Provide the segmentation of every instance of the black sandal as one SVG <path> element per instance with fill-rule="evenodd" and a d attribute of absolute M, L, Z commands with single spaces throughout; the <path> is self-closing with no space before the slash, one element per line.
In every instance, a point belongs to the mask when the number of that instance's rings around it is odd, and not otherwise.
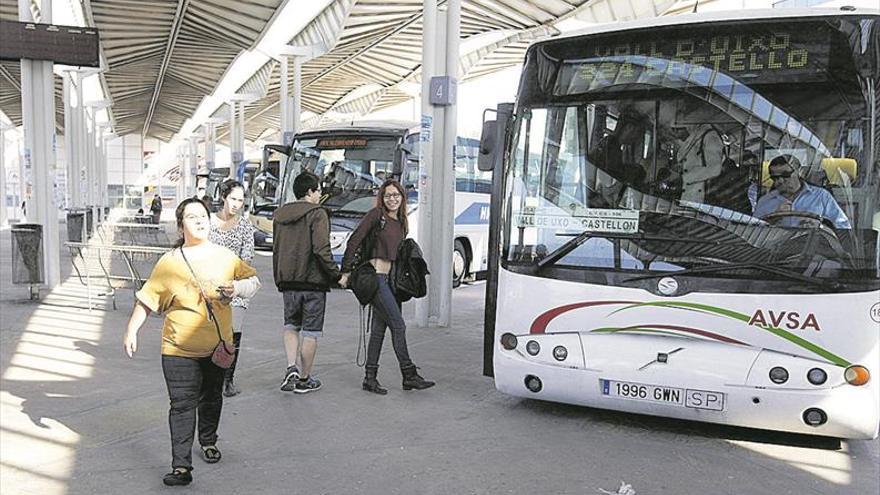
<path fill-rule="evenodd" d="M 222 457 L 220 450 L 214 445 L 210 446 L 202 446 L 202 451 L 205 462 L 211 464 L 216 463 L 220 461 Z"/>
<path fill-rule="evenodd" d="M 182 486 L 190 484 L 193 480 L 191 470 L 184 468 L 174 468 L 172 472 L 165 475 L 162 482 L 167 486 Z"/>

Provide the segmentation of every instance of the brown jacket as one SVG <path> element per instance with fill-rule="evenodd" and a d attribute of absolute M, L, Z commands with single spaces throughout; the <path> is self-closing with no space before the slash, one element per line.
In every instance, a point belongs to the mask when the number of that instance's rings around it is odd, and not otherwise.
<path fill-rule="evenodd" d="M 322 206 L 302 201 L 297 201 L 283 206 L 275 210 L 273 224 L 273 267 L 274 279 L 279 291 L 296 290 L 327 291 L 340 279 L 340 272 L 332 257 L 329 236 L 330 232 L 329 213 Z"/>

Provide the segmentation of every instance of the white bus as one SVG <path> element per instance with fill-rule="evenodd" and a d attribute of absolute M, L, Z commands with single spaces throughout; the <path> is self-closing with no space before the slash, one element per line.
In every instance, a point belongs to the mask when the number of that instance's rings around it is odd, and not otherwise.
<path fill-rule="evenodd" d="M 500 391 L 516 396 L 698 421 L 844 438 L 876 439 L 880 417 L 880 247 L 880 143 L 878 85 L 880 55 L 880 15 L 846 8 L 834 10 L 782 10 L 685 15 L 612 25 L 535 43 L 527 53 L 515 104 L 499 104 L 497 118 L 484 124 L 479 167 L 494 172 L 483 369 Z"/>
<path fill-rule="evenodd" d="M 372 121 L 330 125 L 296 135 L 282 176 L 280 205 L 294 200 L 292 189 L 293 178 L 304 170 L 313 171 L 321 180 L 324 197 L 321 203 L 331 211 L 331 246 L 335 260 L 341 261 L 348 238 L 366 212 L 374 206 L 377 191 L 383 180 L 394 177 L 407 189 L 410 235 L 414 238 L 418 228 L 418 194 L 419 142 L 418 127 L 409 122 L 387 121 Z M 456 184 L 453 254 L 453 285 L 458 287 L 463 281 L 484 276 L 487 262 L 489 197 L 491 186 L 491 173 L 477 170 L 478 140 L 458 137 L 455 156 Z M 271 213 L 264 211 L 263 230 L 271 226 Z"/>

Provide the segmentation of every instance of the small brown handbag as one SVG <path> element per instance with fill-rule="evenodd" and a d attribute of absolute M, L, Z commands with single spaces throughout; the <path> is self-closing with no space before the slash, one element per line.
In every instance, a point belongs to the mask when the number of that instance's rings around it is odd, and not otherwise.
<path fill-rule="evenodd" d="M 213 363 L 220 368 L 227 369 L 231 367 L 234 361 L 236 350 L 234 345 L 228 343 L 223 339 L 218 322 L 213 312 L 212 306 L 200 283 L 194 271 L 183 252 L 181 247 L 180 252 L 198 287 L 206 306 L 209 318 L 214 324 L 218 335 L 219 341 L 212 354 L 211 358 Z"/>

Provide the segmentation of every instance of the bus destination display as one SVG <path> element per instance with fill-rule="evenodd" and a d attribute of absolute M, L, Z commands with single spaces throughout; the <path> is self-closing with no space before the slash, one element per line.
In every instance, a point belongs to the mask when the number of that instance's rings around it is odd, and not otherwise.
<path fill-rule="evenodd" d="M 770 31 L 733 34 L 703 34 L 650 40 L 630 38 L 609 43 L 587 44 L 586 57 L 564 62 L 554 93 L 558 95 L 578 93 L 621 84 L 642 83 L 674 86 L 686 81 L 711 84 L 713 74 L 722 73 L 749 83 L 776 83 L 796 78 L 800 81 L 815 81 L 824 79 L 824 70 L 828 67 L 829 51 L 828 36 L 820 32 L 799 32 L 777 29 Z"/>
<path fill-rule="evenodd" d="M 367 146 L 368 140 L 364 138 L 354 137 L 334 137 L 332 138 L 325 138 L 319 139 L 316 145 L 317 149 L 359 148 L 363 148 Z"/>

